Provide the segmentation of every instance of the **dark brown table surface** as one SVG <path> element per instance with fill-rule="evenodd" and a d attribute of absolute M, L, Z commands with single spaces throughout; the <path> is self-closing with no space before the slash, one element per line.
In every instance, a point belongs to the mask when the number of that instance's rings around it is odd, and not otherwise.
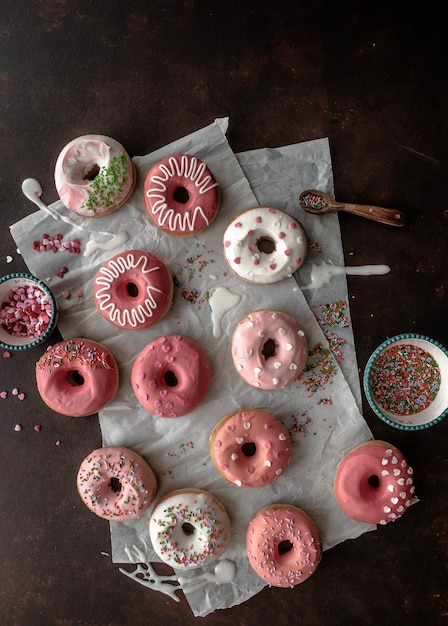
<path fill-rule="evenodd" d="M 388 263 L 393 271 L 379 283 L 367 278 L 349 277 L 350 302 L 360 376 L 373 349 L 388 337 L 403 332 L 422 333 L 448 345 L 448 314 L 447 90 L 445 22 L 433 3 L 288 1 L 161 1 L 2 0 L 0 8 L 0 139 L 1 275 L 26 269 L 7 227 L 35 209 L 21 193 L 21 180 L 31 176 L 41 181 L 47 204 L 57 199 L 53 176 L 54 161 L 64 145 L 79 135 L 91 133 L 113 136 L 126 147 L 131 156 L 145 154 L 212 122 L 217 117 L 230 116 L 229 141 L 235 152 L 329 137 L 337 199 L 399 208 L 407 213 L 408 225 L 399 230 L 346 214 L 339 216 L 347 264 Z M 179 604 L 124 577 L 110 558 L 109 526 L 82 506 L 73 480 L 85 451 L 102 445 L 97 417 L 69 420 L 45 408 L 35 388 L 34 365 L 43 347 L 0 359 L 2 391 L 18 387 L 27 393 L 22 403 L 11 395 L 0 401 L 0 624 L 7 626 L 49 625 L 222 624 L 447 624 L 447 419 L 425 431 L 407 432 L 391 428 L 376 417 L 363 397 L 364 416 L 376 438 L 392 442 L 404 452 L 414 468 L 420 502 L 397 522 L 326 551 L 314 577 L 294 589 L 266 589 L 243 605 L 216 612 L 205 618 L 194 618 L 184 597 Z M 20 433 L 13 429 L 18 421 L 24 426 Z"/>

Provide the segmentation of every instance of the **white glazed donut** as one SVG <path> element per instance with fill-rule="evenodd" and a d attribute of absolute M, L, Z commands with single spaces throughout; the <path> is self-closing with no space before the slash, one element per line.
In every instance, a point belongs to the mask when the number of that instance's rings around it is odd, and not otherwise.
<path fill-rule="evenodd" d="M 253 283 L 265 284 L 278 282 L 292 275 L 304 262 L 307 252 L 307 239 L 305 231 L 298 221 L 282 211 L 269 207 L 256 207 L 244 211 L 233 218 L 226 228 L 223 239 L 224 245 L 224 256 L 231 269 L 241 278 Z"/>
<path fill-rule="evenodd" d="M 164 496 L 156 504 L 150 516 L 149 527 L 149 533 L 153 547 L 160 559 L 175 569 L 190 569 L 202 566 L 218 558 L 226 549 L 231 536 L 231 524 L 227 513 L 222 504 L 209 492 L 198 489 L 180 489 Z"/>

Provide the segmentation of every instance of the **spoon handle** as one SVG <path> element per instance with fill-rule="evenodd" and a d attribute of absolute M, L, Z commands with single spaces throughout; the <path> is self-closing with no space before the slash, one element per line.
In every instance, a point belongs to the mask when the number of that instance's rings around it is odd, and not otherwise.
<path fill-rule="evenodd" d="M 347 203 L 343 205 L 342 211 L 352 213 L 384 224 L 401 227 L 406 223 L 406 217 L 404 213 L 400 211 L 377 206 Z"/>

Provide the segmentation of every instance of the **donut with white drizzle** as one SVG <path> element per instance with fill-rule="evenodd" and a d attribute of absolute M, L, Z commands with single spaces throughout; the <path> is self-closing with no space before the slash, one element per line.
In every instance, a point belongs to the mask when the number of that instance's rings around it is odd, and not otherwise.
<path fill-rule="evenodd" d="M 144 186 L 144 199 L 148 215 L 155 225 L 168 234 L 181 237 L 190 236 L 201 232 L 211 224 L 219 210 L 221 197 L 219 185 L 208 167 L 196 156 L 185 154 L 175 154 L 164 159 L 153 166 L 147 175 Z"/>
<path fill-rule="evenodd" d="M 286 504 L 276 504 L 264 507 L 250 522 L 246 534 L 246 549 L 249 563 L 259 577 L 271 586 L 284 588 L 293 587 L 307 580 L 315 571 L 321 559 L 322 553 L 320 534 L 312 519 L 303 511 L 297 507 Z"/>
<path fill-rule="evenodd" d="M 157 322 L 166 314 L 172 303 L 173 287 L 172 277 L 164 263 L 157 256 L 142 250 L 128 250 L 115 255 L 100 267 L 94 279 L 94 299 L 98 310 L 104 318 L 119 328 L 130 330 L 136 330 L 150 326 Z"/>
<path fill-rule="evenodd" d="M 303 263 L 307 254 L 307 237 L 302 225 L 295 219 L 283 211 L 270 207 L 256 207 L 245 210 L 234 217 L 227 226 L 223 238 L 225 259 L 232 270 L 241 278 L 252 283 L 265 284 L 278 282 L 292 275 Z"/>
<path fill-rule="evenodd" d="M 263 309 L 252 312 L 238 323 L 233 333 L 231 350 L 234 364 L 237 371 L 246 382 L 253 387 L 266 390 L 280 389 L 285 387 L 297 379 L 304 368 L 307 357 L 307 343 L 304 331 L 296 319 L 284 312 L 276 310 Z"/>
<path fill-rule="evenodd" d="M 79 494 L 85 505 L 98 516 L 104 519 L 118 521 L 125 521 L 140 518 L 149 507 L 155 496 L 157 488 L 157 479 L 151 467 L 139 454 L 125 447 L 110 446 L 94 450 L 84 458 L 80 466 L 77 477 L 77 486 Z"/>
<path fill-rule="evenodd" d="M 225 508 L 217 498 L 209 492 L 199 489 L 179 489 L 164 496 L 156 503 L 150 515 L 149 526 L 150 538 L 154 549 L 160 559 L 175 569 L 190 569 L 200 567 L 215 560 L 226 550 L 231 537 L 231 523 Z"/>
<path fill-rule="evenodd" d="M 337 501 L 348 517 L 361 522 L 383 525 L 395 521 L 403 515 L 411 504 L 415 493 L 415 488 L 412 468 L 401 452 L 394 446 L 384 441 L 374 440 L 359 445 L 346 455 L 339 465 L 335 477 L 335 494 Z"/>
<path fill-rule="evenodd" d="M 210 436 L 210 453 L 215 466 L 224 478 L 238 487 L 260 487 L 270 484 L 278 479 L 284 472 L 289 465 L 291 453 L 291 441 L 287 430 L 280 421 L 271 414 L 265 411 L 257 409 L 238 410 L 223 418 L 213 429 Z"/>

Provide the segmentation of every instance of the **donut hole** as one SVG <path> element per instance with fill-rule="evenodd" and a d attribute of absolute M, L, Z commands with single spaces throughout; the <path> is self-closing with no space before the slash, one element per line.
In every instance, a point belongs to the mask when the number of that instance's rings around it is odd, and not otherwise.
<path fill-rule="evenodd" d="M 173 194 L 173 197 L 175 201 L 182 204 L 186 204 L 189 201 L 190 197 L 188 190 L 184 187 L 180 186 L 175 189 L 175 190 Z"/>
<path fill-rule="evenodd" d="M 192 524 L 188 522 L 184 522 L 182 525 L 182 531 L 186 536 L 190 536 L 194 534 L 195 533 L 195 529 L 193 525 Z"/>
<path fill-rule="evenodd" d="M 70 370 L 67 374 L 66 379 L 69 384 L 74 387 L 81 386 L 84 384 L 84 378 L 81 373 L 77 370 Z"/>
<path fill-rule="evenodd" d="M 253 442 L 247 442 L 243 444 L 241 448 L 241 452 L 247 457 L 251 457 L 255 455 L 256 451 L 256 444 Z"/>
<path fill-rule="evenodd" d="M 174 372 L 170 370 L 169 370 L 165 373 L 164 378 L 164 380 L 167 386 L 172 387 L 173 387 L 177 386 L 178 382 L 178 380 Z"/>
<path fill-rule="evenodd" d="M 93 181 L 98 175 L 100 171 L 100 167 L 99 165 L 95 163 L 85 175 L 84 174 L 83 180 Z"/>
<path fill-rule="evenodd" d="M 277 347 L 276 341 L 275 340 L 270 338 L 270 339 L 265 340 L 267 341 L 263 344 L 262 350 L 261 352 L 265 359 L 266 360 L 276 355 Z"/>
<path fill-rule="evenodd" d="M 368 479 L 368 484 L 375 489 L 379 487 L 380 483 L 379 477 L 376 475 L 371 475 Z"/>
<path fill-rule="evenodd" d="M 127 293 L 130 297 L 134 298 L 138 296 L 139 292 L 138 286 L 134 283 L 133 282 L 129 282 L 128 284 L 127 282 L 126 289 Z"/>
<path fill-rule="evenodd" d="M 288 540 L 283 540 L 281 541 L 280 541 L 277 548 L 278 552 L 279 555 L 282 556 L 290 552 L 293 548 L 294 547 L 292 542 Z"/>
<path fill-rule="evenodd" d="M 109 484 L 110 489 L 115 493 L 119 493 L 121 491 L 122 487 L 122 485 L 119 479 L 115 477 L 112 477 Z"/>
<path fill-rule="evenodd" d="M 267 254 L 271 254 L 276 251 L 276 246 L 275 242 L 271 237 L 267 236 L 262 236 L 256 241 L 256 246 L 261 253 Z"/>

